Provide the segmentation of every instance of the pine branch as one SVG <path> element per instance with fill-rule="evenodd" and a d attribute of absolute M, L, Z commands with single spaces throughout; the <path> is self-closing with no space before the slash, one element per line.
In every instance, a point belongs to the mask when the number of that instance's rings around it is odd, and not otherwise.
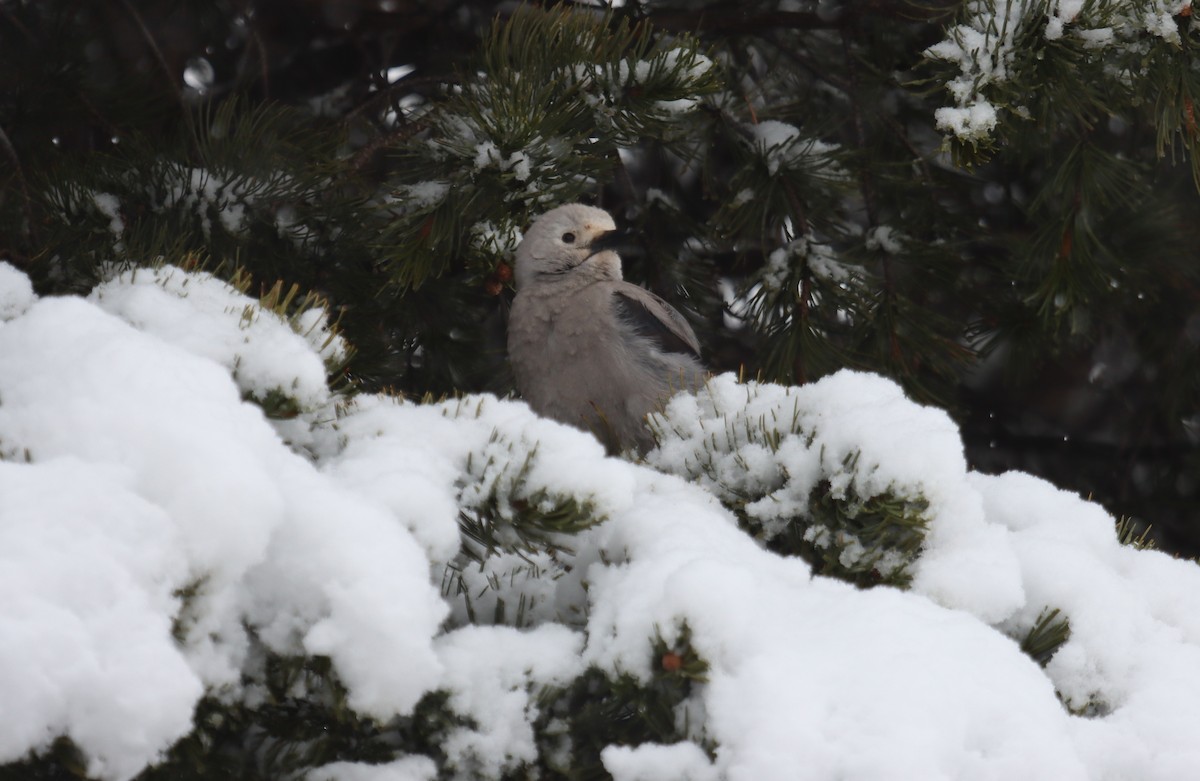
<path fill-rule="evenodd" d="M 1071 632 L 1069 619 L 1065 616 L 1060 617 L 1060 609 L 1045 608 L 1041 612 L 1034 624 L 1023 637 L 1020 643 L 1021 650 L 1029 656 L 1041 666 L 1045 667 L 1059 648 L 1069 640 Z"/>

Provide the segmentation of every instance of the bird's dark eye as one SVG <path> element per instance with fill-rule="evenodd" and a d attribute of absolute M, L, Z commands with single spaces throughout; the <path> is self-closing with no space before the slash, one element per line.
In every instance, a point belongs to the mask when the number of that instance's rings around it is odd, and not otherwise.
<path fill-rule="evenodd" d="M 568 232 L 563 234 L 561 238 L 564 243 L 571 244 L 575 242 L 576 238 L 575 233 Z"/>

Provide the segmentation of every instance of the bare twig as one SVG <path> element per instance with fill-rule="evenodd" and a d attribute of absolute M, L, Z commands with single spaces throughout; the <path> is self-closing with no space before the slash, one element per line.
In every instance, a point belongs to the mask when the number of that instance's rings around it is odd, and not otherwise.
<path fill-rule="evenodd" d="M 0 126 L 0 143 L 12 163 L 23 198 L 23 212 L 25 219 L 26 231 L 31 234 L 34 230 L 34 223 L 32 209 L 32 197 L 29 190 L 27 180 L 24 174 L 19 155 L 4 129 Z"/>
<path fill-rule="evenodd" d="M 257 48 L 261 74 L 263 93 L 264 99 L 270 100 L 270 88 L 269 65 L 267 54 L 267 49 L 262 40 L 256 28 L 251 27 L 251 36 Z"/>
<path fill-rule="evenodd" d="M 379 151 L 392 145 L 406 140 L 427 127 L 427 123 L 420 120 L 410 122 L 388 134 L 377 137 L 358 151 L 353 157 L 347 170 L 357 172 L 369 164 L 372 157 Z"/>

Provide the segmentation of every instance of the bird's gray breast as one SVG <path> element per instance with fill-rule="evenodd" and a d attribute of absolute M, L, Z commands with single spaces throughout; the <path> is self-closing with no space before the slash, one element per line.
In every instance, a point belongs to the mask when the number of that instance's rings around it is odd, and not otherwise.
<path fill-rule="evenodd" d="M 569 288 L 565 285 L 545 285 L 518 294 L 510 316 L 509 349 L 519 392 L 536 412 L 593 432 L 618 449 L 634 445 L 643 450 L 650 440 L 643 418 L 681 387 L 695 387 L 703 372 L 693 355 L 694 336 L 688 328 L 673 340 L 686 343 L 682 354 L 664 350 L 664 339 L 674 346 L 663 334 L 630 316 L 625 282 L 606 280 Z M 645 317 L 668 316 L 658 310 L 658 300 L 651 297 L 644 299 L 652 305 Z"/>
<path fill-rule="evenodd" d="M 527 402 L 539 413 L 577 425 L 595 403 L 608 402 L 607 392 L 622 373 L 613 350 L 619 351 L 606 291 L 593 284 L 569 290 L 536 289 L 519 293 L 514 303 L 509 322 L 509 350 L 518 389 Z"/>

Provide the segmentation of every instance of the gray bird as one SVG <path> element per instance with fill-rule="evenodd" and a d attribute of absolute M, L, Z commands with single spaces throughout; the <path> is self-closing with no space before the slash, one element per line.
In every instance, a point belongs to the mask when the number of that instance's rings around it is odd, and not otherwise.
<path fill-rule="evenodd" d="M 662 406 L 677 390 L 696 390 L 704 381 L 699 344 L 691 327 L 675 309 L 653 293 L 622 279 L 621 259 L 614 250 L 624 242 L 611 216 L 603 210 L 581 204 L 567 204 L 543 214 L 530 226 L 517 250 L 515 272 L 517 291 L 508 323 L 508 348 L 519 392 L 536 413 L 593 432 L 613 453 L 633 448 L 643 453 L 654 444 L 644 418 Z"/>

